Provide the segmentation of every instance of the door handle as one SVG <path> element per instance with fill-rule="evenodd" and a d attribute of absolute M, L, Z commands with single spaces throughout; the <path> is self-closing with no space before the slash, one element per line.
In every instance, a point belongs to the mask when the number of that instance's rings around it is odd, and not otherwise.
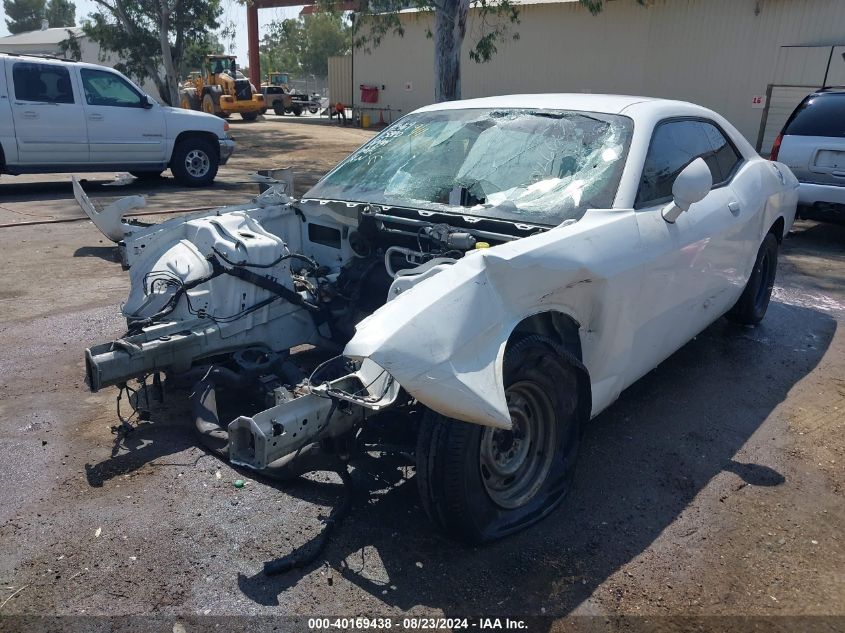
<path fill-rule="evenodd" d="M 38 117 L 38 113 L 34 111 L 24 111 L 22 114 L 22 118 L 27 119 L 37 119 Z"/>
<path fill-rule="evenodd" d="M 728 205 L 728 207 L 731 213 L 735 216 L 739 214 L 741 209 L 740 204 L 736 201 L 731 201 Z"/>
<path fill-rule="evenodd" d="M 103 120 L 104 116 L 102 114 L 98 114 L 94 113 L 96 114 L 90 114 L 88 118 L 92 121 L 98 121 Z"/>

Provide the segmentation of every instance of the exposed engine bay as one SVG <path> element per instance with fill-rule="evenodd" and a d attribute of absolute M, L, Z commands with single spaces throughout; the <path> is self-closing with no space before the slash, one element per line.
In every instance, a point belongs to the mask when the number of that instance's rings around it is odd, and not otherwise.
<path fill-rule="evenodd" d="M 136 379 L 146 390 L 148 382 L 190 386 L 195 423 L 208 445 L 237 464 L 263 471 L 295 474 L 314 467 L 306 458 L 319 443 L 349 436 L 371 415 L 415 400 L 389 373 L 370 358 L 348 358 L 341 354 L 361 321 L 417 284 L 490 247 L 544 231 L 546 227 L 497 219 L 345 202 L 288 198 L 285 184 L 270 185 L 251 203 L 188 215 L 149 226 L 121 219 L 139 201 L 128 199 L 99 212 L 75 182 L 77 200 L 95 224 L 119 246 L 124 266 L 129 268 L 131 291 L 122 309 L 128 330 L 122 338 L 86 349 L 87 382 L 93 392 L 113 385 L 130 392 L 129 382 Z"/>

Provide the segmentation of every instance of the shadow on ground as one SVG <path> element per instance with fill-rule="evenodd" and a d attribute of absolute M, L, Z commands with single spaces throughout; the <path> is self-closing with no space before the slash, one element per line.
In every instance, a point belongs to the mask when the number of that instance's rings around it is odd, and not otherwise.
<path fill-rule="evenodd" d="M 148 180 L 138 180 L 131 177 L 106 179 L 88 179 L 80 176 L 80 182 L 87 194 L 92 197 L 120 197 L 132 195 L 153 195 L 157 193 L 189 193 L 198 191 L 179 184 L 167 172 L 161 177 Z M 12 179 L 4 178 L 0 187 L 4 202 L 40 202 L 54 200 L 69 200 L 75 206 L 73 190 L 70 174 L 54 174 L 55 180 L 48 182 L 16 182 Z M 228 182 L 218 177 L 213 184 L 202 189 L 201 192 L 214 191 L 233 191 L 242 189 L 244 184 L 236 182 Z"/>
<path fill-rule="evenodd" d="M 737 474 L 739 486 L 781 486 L 786 478 L 768 464 L 741 463 L 733 458 L 787 394 L 822 358 L 836 330 L 836 321 L 820 312 L 773 302 L 765 324 L 755 329 L 740 328 L 720 320 L 621 395 L 615 404 L 591 422 L 581 453 L 574 491 L 556 512 L 539 524 L 513 537 L 483 547 L 464 547 L 438 535 L 419 509 L 415 481 L 399 479 L 384 493 L 357 504 L 350 518 L 339 528 L 320 561 L 307 569 L 271 578 L 261 573 L 239 577 L 239 587 L 250 599 L 261 605 L 278 605 L 285 592 L 325 561 L 345 578 L 392 607 L 405 610 L 418 606 L 438 608 L 447 616 L 529 614 L 565 615 L 573 610 L 609 576 L 645 550 L 670 525 L 713 477 L 724 471 Z M 304 484 L 284 491 L 303 499 L 313 495 L 325 499 L 325 484 Z M 382 488 L 383 472 L 358 472 L 359 487 Z M 389 579 L 371 578 L 365 568 L 366 558 L 377 555 Z"/>
<path fill-rule="evenodd" d="M 239 575 L 238 584 L 244 595 L 259 605 L 275 606 L 284 601 L 284 592 L 326 562 L 346 579 L 388 605 L 404 611 L 419 606 L 441 609 L 446 616 L 528 614 L 564 615 L 571 612 L 613 573 L 649 548 L 655 539 L 670 526 L 713 478 L 723 472 L 732 473 L 738 487 L 789 485 L 774 464 L 746 463 L 735 456 L 797 384 L 821 361 L 836 331 L 836 321 L 822 311 L 773 301 L 764 322 L 758 328 L 741 328 L 721 319 L 623 393 L 617 402 L 590 423 L 581 452 L 573 492 L 548 519 L 519 534 L 483 547 L 464 547 L 438 534 L 419 508 L 415 481 L 393 459 L 360 463 L 354 474 L 359 498 L 349 518 L 337 529 L 318 563 L 282 576 L 268 577 L 257 569 L 255 575 Z M 172 404 L 163 413 L 166 423 L 142 425 L 109 460 L 85 467 L 90 486 L 98 486 L 110 478 L 135 470 L 152 461 L 197 444 L 185 405 L 179 410 Z M 279 488 L 282 494 L 323 504 L 330 494 L 342 498 L 342 485 L 308 480 Z M 790 251 L 799 251 L 813 235 L 790 240 Z M 693 518 L 693 535 L 708 517 Z M 385 573 L 372 575 L 374 556 Z"/>

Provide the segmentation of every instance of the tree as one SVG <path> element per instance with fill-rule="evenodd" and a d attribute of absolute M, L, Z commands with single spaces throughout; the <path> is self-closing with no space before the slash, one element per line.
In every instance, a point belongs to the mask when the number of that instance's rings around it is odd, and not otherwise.
<path fill-rule="evenodd" d="M 4 0 L 3 4 L 5 13 L 7 17 L 5 21 L 7 28 L 11 34 L 16 34 L 40 29 L 42 21 L 45 16 L 45 0 Z"/>
<path fill-rule="evenodd" d="M 354 47 L 366 50 L 378 46 L 385 35 L 391 33 L 400 37 L 404 35 L 404 28 L 399 12 L 411 8 L 416 9 L 422 15 L 434 13 L 434 30 L 426 33 L 434 42 L 435 100 L 439 102 L 461 99 L 461 56 L 464 40 L 467 34 L 467 20 L 470 7 L 476 9 L 476 39 L 469 53 L 470 59 L 477 63 L 488 62 L 498 51 L 497 45 L 507 39 L 510 25 L 519 23 L 519 11 L 511 0 L 369 0 L 354 21 Z M 605 0 L 578 0 L 594 15 L 602 11 Z M 321 5 L 328 10 L 332 8 L 333 0 L 321 0 Z M 514 32 L 511 39 L 519 39 L 519 34 Z M 634 0 L 642 6 L 646 0 Z"/>
<path fill-rule="evenodd" d="M 114 67 L 141 81 L 149 77 L 154 81 L 164 101 L 171 105 L 179 105 L 179 71 L 183 64 L 183 59 L 189 46 L 202 42 L 210 31 L 219 27 L 218 19 L 222 11 L 219 0 L 94 0 L 100 10 L 91 15 L 91 20 L 83 27 L 86 34 L 99 44 L 102 50 L 115 52 L 123 60 Z"/>
<path fill-rule="evenodd" d="M 281 71 L 287 72 L 295 75 L 301 73 L 301 54 L 303 47 L 303 31 L 301 21 L 297 19 L 286 19 L 279 21 L 273 21 L 267 26 L 267 31 L 263 37 L 259 47 L 260 65 L 266 72 Z"/>
<path fill-rule="evenodd" d="M 69 0 L 47 0 L 45 11 L 45 16 L 51 28 L 65 27 L 74 26 L 76 22 L 76 7 L 74 3 Z"/>
<path fill-rule="evenodd" d="M 201 70 L 206 56 L 210 54 L 220 53 L 224 53 L 224 46 L 217 34 L 209 32 L 205 36 L 195 41 L 189 42 L 185 49 L 180 66 L 180 76 L 185 77 L 189 72 Z"/>
<path fill-rule="evenodd" d="M 4 0 L 3 5 L 7 16 L 6 23 L 8 29 L 11 34 L 15 34 L 30 31 L 39 30 L 42 25 L 42 20 L 47 19 L 49 28 L 75 26 L 75 4 L 69 0 Z"/>
<path fill-rule="evenodd" d="M 351 25 L 341 15 L 333 13 L 319 13 L 299 18 L 272 22 L 262 40 L 260 48 L 262 69 L 284 71 L 294 74 L 304 73 L 324 77 L 328 75 L 328 56 L 348 54 L 351 50 L 352 38 Z"/>

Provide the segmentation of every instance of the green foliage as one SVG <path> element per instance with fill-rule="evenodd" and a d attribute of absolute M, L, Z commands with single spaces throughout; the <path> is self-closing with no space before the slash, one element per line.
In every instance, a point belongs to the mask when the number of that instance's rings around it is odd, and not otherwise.
<path fill-rule="evenodd" d="M 179 67 L 181 76 L 186 77 L 190 71 L 201 71 L 205 57 L 210 54 L 224 53 L 224 46 L 217 34 L 212 32 L 208 32 L 203 37 L 188 43 L 185 49 L 181 63 Z"/>
<path fill-rule="evenodd" d="M 474 5 L 478 11 L 478 20 L 480 24 L 479 34 L 473 47 L 469 52 L 470 59 L 477 63 L 488 62 L 498 51 L 497 44 L 506 40 L 509 33 L 509 25 L 520 23 L 518 8 L 509 0 L 502 0 L 492 3 L 488 0 L 481 0 Z M 519 40 L 519 33 L 515 32 L 510 36 L 514 40 Z"/>
<path fill-rule="evenodd" d="M 218 18 L 222 12 L 219 0 L 95 0 L 100 10 L 92 14 L 82 28 L 86 34 L 100 45 L 103 57 L 108 52 L 114 52 L 121 60 L 115 68 L 140 82 L 149 78 L 155 82 L 163 99 L 167 102 L 169 91 L 163 68 L 162 50 L 159 33 L 162 16 L 162 5 L 165 1 L 170 11 L 170 26 L 168 37 L 173 62 L 177 72 L 185 67 L 185 57 L 190 50 L 193 57 L 209 42 L 209 32 L 219 27 Z"/>
<path fill-rule="evenodd" d="M 591 14 L 596 15 L 602 11 L 604 7 L 605 0 L 579 0 L 579 2 L 589 10 Z M 645 6 L 645 0 L 635 0 L 639 5 Z"/>
<path fill-rule="evenodd" d="M 6 16 L 6 26 L 11 34 L 16 34 L 40 29 L 42 20 L 45 16 L 45 0 L 4 0 L 3 5 Z"/>
<path fill-rule="evenodd" d="M 385 36 L 390 34 L 404 36 L 404 30 L 400 10 L 416 9 L 416 19 L 442 11 L 446 5 L 442 0 L 371 0 L 366 11 L 362 12 L 354 22 L 354 43 L 356 48 L 368 52 L 379 45 Z M 509 39 L 518 40 L 519 36 L 518 32 L 511 32 L 511 27 L 520 23 L 519 10 L 512 0 L 470 0 L 470 8 L 476 10 L 477 19 L 472 23 L 470 58 L 477 63 L 488 62 L 498 51 L 497 44 Z M 433 38 L 431 29 L 426 28 L 426 37 Z M 451 3 L 449 7 L 456 7 L 458 3 Z"/>
<path fill-rule="evenodd" d="M 51 28 L 74 26 L 76 22 L 76 6 L 71 0 L 48 0 L 46 4 L 45 15 Z"/>
<path fill-rule="evenodd" d="M 43 19 L 47 19 L 49 27 L 53 28 L 71 26 L 75 26 L 75 4 L 69 0 L 4 0 L 3 5 L 6 16 L 6 24 L 10 34 L 15 34 L 29 31 L 40 30 Z"/>
<path fill-rule="evenodd" d="M 352 37 L 352 26 L 338 14 L 329 12 L 309 15 L 296 19 L 288 19 L 272 22 L 262 40 L 260 47 L 261 66 L 266 72 L 275 71 L 282 71 L 297 75 L 301 74 L 325 77 L 328 72 L 328 57 L 347 54 L 351 51 Z"/>
<path fill-rule="evenodd" d="M 66 58 L 75 60 L 76 61 L 80 61 L 82 57 L 81 45 L 79 39 L 74 32 L 69 29 L 65 29 L 69 37 L 59 43 L 59 47 L 61 51 Z"/>

